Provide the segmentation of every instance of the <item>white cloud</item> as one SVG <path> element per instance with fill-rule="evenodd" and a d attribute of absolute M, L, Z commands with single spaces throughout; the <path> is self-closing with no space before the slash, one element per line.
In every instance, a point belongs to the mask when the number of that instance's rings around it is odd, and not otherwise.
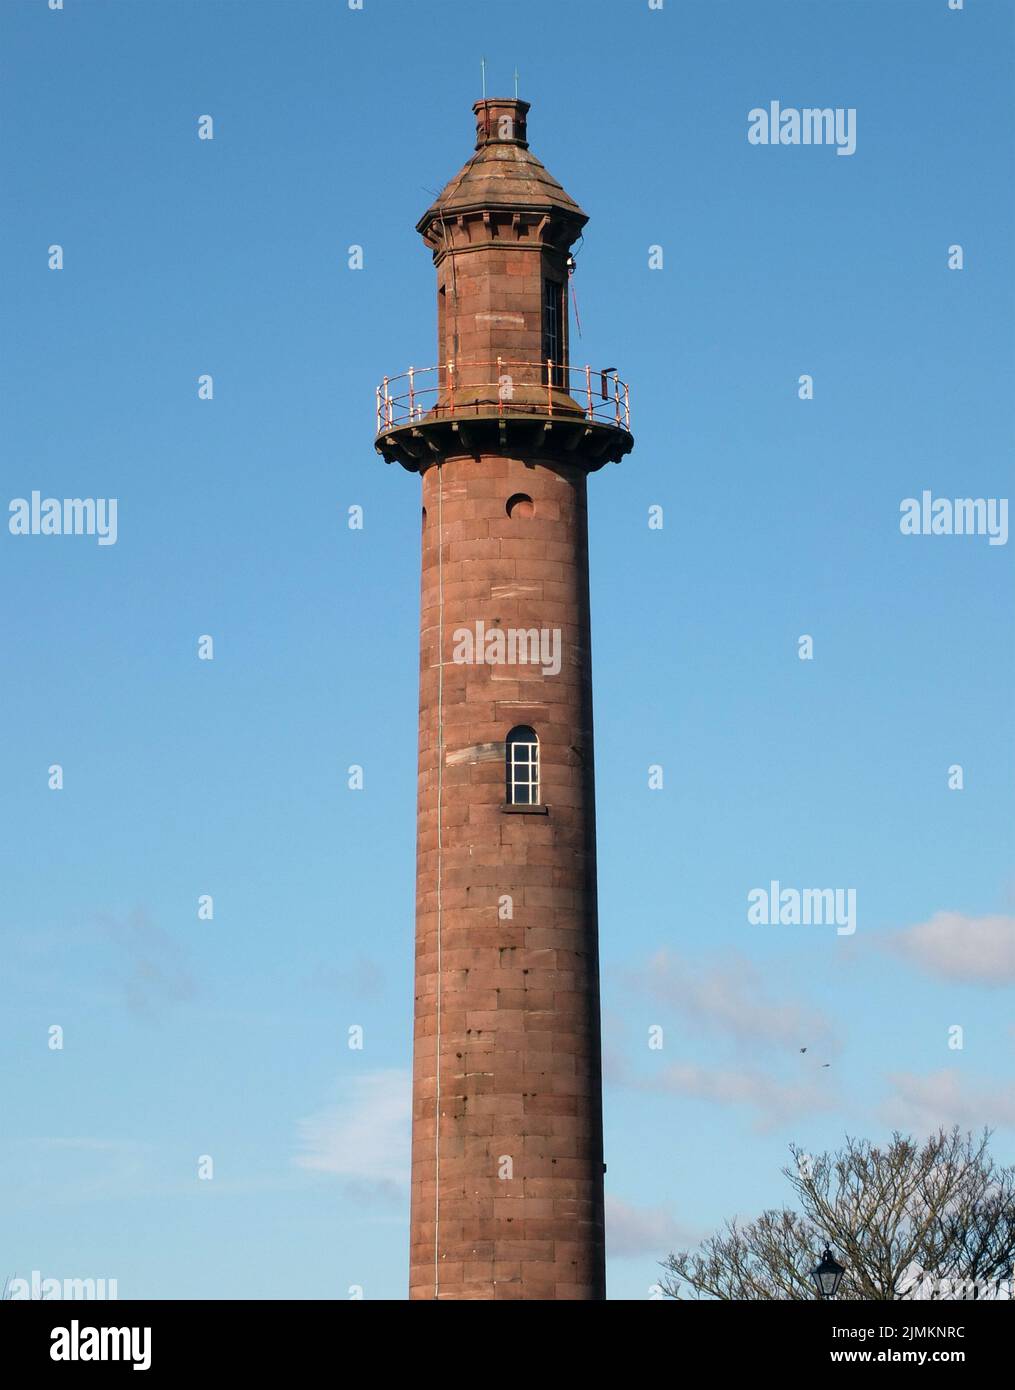
<path fill-rule="evenodd" d="M 640 994 L 659 1003 L 677 1015 L 677 1025 L 694 1024 L 732 1042 L 743 1052 L 731 1065 L 703 1065 L 683 1060 L 664 1065 L 662 1053 L 640 1050 L 642 1063 L 636 1066 L 621 1041 L 616 1020 L 607 1019 L 604 1052 L 606 1078 L 611 1084 L 669 1095 L 680 1095 L 724 1106 L 742 1106 L 755 1112 L 754 1125 L 766 1131 L 804 1114 L 834 1108 L 837 1090 L 825 1060 L 839 1050 L 826 1018 L 787 1000 L 777 1001 L 766 995 L 764 978 L 751 960 L 733 952 L 704 965 L 661 949 L 645 966 L 623 972 L 625 982 Z M 762 1049 L 792 1054 L 792 1061 L 773 1068 L 756 1063 Z M 790 1073 L 786 1078 L 772 1073 L 780 1069 Z"/>
<path fill-rule="evenodd" d="M 891 1125 L 925 1134 L 956 1125 L 963 1129 L 979 1130 L 986 1126 L 1015 1126 L 1015 1097 L 1007 1087 L 977 1090 L 964 1080 L 957 1069 L 943 1069 L 922 1076 L 906 1072 L 892 1074 L 888 1079 L 895 1091 L 882 1105 L 882 1116 Z"/>
<path fill-rule="evenodd" d="M 705 1068 L 692 1063 L 672 1063 L 653 1077 L 626 1075 L 625 1082 L 635 1088 L 680 1095 L 728 1106 L 742 1105 L 756 1110 L 755 1125 L 758 1130 L 769 1130 L 803 1114 L 833 1108 L 836 1102 L 831 1081 L 827 1079 L 819 1083 L 807 1081 L 782 1081 L 756 1069 Z"/>
<path fill-rule="evenodd" d="M 959 913 L 941 911 L 927 920 L 893 935 L 888 941 L 892 949 L 930 972 L 951 980 L 999 985 L 1015 983 L 1015 917 L 1002 915 L 973 917 Z"/>
<path fill-rule="evenodd" d="M 830 1027 L 820 1015 L 790 1002 L 767 999 L 764 982 L 757 968 L 747 958 L 732 953 L 710 967 L 689 961 L 663 949 L 651 959 L 645 968 L 625 973 L 629 984 L 679 1012 L 683 1018 L 697 1021 L 713 1031 L 731 1036 L 738 1042 L 751 1045 L 764 1044 L 796 1051 L 802 1046 L 823 1046 L 827 1054 L 832 1044 Z"/>
<path fill-rule="evenodd" d="M 301 1168 L 329 1173 L 362 1190 L 397 1195 L 408 1185 L 410 1164 L 411 1089 L 409 1072 L 402 1070 L 384 1070 L 350 1080 L 337 1102 L 297 1122 L 300 1151 L 294 1161 Z"/>
<path fill-rule="evenodd" d="M 697 1245 L 701 1237 L 682 1228 L 665 1207 L 639 1207 L 607 1193 L 605 1200 L 606 1238 L 610 1258 L 650 1255 L 661 1261 L 672 1251 Z"/>

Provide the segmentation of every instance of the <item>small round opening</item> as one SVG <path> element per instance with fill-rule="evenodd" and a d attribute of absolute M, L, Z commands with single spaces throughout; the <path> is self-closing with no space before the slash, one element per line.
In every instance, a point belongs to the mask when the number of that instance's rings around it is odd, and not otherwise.
<path fill-rule="evenodd" d="M 532 498 L 527 495 L 519 493 L 512 496 L 507 500 L 506 511 L 508 516 L 514 518 L 528 518 L 534 515 L 534 506 Z"/>

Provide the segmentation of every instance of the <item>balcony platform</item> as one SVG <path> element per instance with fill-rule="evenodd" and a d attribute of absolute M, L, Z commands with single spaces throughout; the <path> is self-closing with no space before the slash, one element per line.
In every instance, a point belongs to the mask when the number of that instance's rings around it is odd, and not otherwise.
<path fill-rule="evenodd" d="M 628 388 L 615 374 L 548 363 L 514 363 L 499 359 L 494 363 L 449 363 L 442 367 L 410 370 L 398 378 L 386 378 L 376 393 L 377 425 L 375 449 L 388 463 L 397 462 L 409 471 L 421 472 L 444 458 L 466 454 L 497 453 L 556 456 L 562 462 L 572 461 L 589 472 L 619 460 L 633 448 Z"/>

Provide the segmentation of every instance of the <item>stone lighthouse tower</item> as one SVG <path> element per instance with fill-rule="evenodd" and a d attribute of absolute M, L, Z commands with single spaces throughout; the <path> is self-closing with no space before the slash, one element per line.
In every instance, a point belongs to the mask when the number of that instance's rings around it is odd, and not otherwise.
<path fill-rule="evenodd" d="M 422 477 L 422 554 L 410 1297 L 417 1299 L 602 1299 L 605 1295 L 601 1062 L 586 487 L 588 475 L 632 449 L 627 390 L 614 372 L 571 367 L 568 338 L 569 253 L 588 217 L 528 149 L 525 101 L 490 98 L 476 103 L 476 152 L 426 211 L 416 227 L 432 252 L 437 274 L 438 366 L 385 379 L 377 394 L 377 452 Z"/>

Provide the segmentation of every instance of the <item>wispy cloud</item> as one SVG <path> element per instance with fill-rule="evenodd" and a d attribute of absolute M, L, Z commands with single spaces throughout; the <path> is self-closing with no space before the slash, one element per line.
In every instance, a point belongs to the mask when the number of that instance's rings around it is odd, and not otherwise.
<path fill-rule="evenodd" d="M 778 1079 L 757 1068 L 710 1068 L 691 1063 L 677 1062 L 669 1064 L 653 1075 L 625 1076 L 625 1084 L 634 1088 L 697 1099 L 723 1106 L 741 1106 L 753 1111 L 755 1129 L 767 1131 L 804 1114 L 833 1109 L 838 1102 L 831 1081 L 798 1081 Z"/>
<path fill-rule="evenodd" d="M 334 1103 L 297 1122 L 300 1152 L 293 1161 L 302 1168 L 330 1174 L 368 1195 L 400 1196 L 409 1182 L 411 1097 L 409 1072 L 395 1069 L 370 1073 L 347 1082 Z"/>
<path fill-rule="evenodd" d="M 353 995 L 358 998 L 371 999 L 379 997 L 383 992 L 385 984 L 385 975 L 378 963 L 371 958 L 361 955 L 354 961 L 343 966 L 321 963 L 315 973 L 312 981 L 317 987 Z"/>
<path fill-rule="evenodd" d="M 1005 986 L 1015 982 L 1015 916 L 1004 915 L 973 917 L 955 912 L 942 911 L 934 914 L 930 919 L 889 936 L 887 943 L 889 948 L 927 971 L 953 981 Z"/>
<path fill-rule="evenodd" d="M 699 1244 L 700 1235 L 682 1227 L 664 1206 L 640 1207 L 607 1193 L 605 1200 L 606 1234 L 608 1253 L 611 1258 L 650 1255 L 661 1261 L 673 1250 Z"/>
<path fill-rule="evenodd" d="M 837 1102 L 835 1085 L 824 1060 L 839 1050 L 830 1025 L 820 1013 L 789 1000 L 772 998 L 756 965 L 734 951 L 706 962 L 690 960 L 662 949 L 642 965 L 617 972 L 629 989 L 660 1007 L 664 1048 L 650 1050 L 643 1037 L 635 1055 L 624 1043 L 618 1016 L 606 1019 L 604 1072 L 610 1084 L 753 1111 L 754 1128 L 767 1131 L 803 1114 L 832 1109 Z M 702 1032 L 710 1033 L 735 1049 L 737 1055 L 725 1063 L 698 1062 L 686 1056 L 692 1047 L 698 1049 Z M 678 1045 L 670 1036 L 692 1024 L 695 1037 Z M 763 1051 L 773 1056 L 773 1067 L 757 1061 Z M 677 1050 L 683 1054 L 678 1061 L 667 1060 Z"/>
<path fill-rule="evenodd" d="M 196 984 L 187 962 L 186 952 L 172 936 L 155 925 L 143 909 L 137 909 L 122 921 L 109 917 L 99 917 L 99 924 L 116 949 L 118 958 L 114 972 L 129 1012 L 150 1019 L 167 1006 L 191 999 L 196 993 Z"/>
<path fill-rule="evenodd" d="M 622 972 L 627 985 L 712 1031 L 731 1037 L 739 1043 L 797 1050 L 802 1045 L 832 1048 L 835 1044 L 827 1021 L 817 1012 L 785 999 L 777 1000 L 768 997 L 764 980 L 753 962 L 733 952 L 712 963 L 693 962 L 667 950 L 660 950 L 644 966 Z"/>
<path fill-rule="evenodd" d="M 887 1123 L 924 1134 L 957 1125 L 961 1128 L 979 1130 L 986 1126 L 1015 1126 L 1015 1096 L 1008 1087 L 978 1087 L 965 1080 L 956 1068 L 920 1075 L 909 1072 L 894 1073 L 887 1078 L 894 1091 L 881 1106 L 882 1117 Z"/>
<path fill-rule="evenodd" d="M 18 1145 L 43 1151 L 76 1150 L 86 1152 L 113 1153 L 136 1150 L 139 1146 L 131 1141 L 112 1140 L 87 1137 L 42 1136 L 8 1140 L 9 1145 Z"/>
<path fill-rule="evenodd" d="M 0 1187 L 12 1206 L 48 1205 L 96 1200 L 118 1199 L 144 1189 L 151 1176 L 154 1152 L 152 1144 L 133 1139 L 109 1139 L 86 1136 L 28 1136 L 0 1140 Z"/>

